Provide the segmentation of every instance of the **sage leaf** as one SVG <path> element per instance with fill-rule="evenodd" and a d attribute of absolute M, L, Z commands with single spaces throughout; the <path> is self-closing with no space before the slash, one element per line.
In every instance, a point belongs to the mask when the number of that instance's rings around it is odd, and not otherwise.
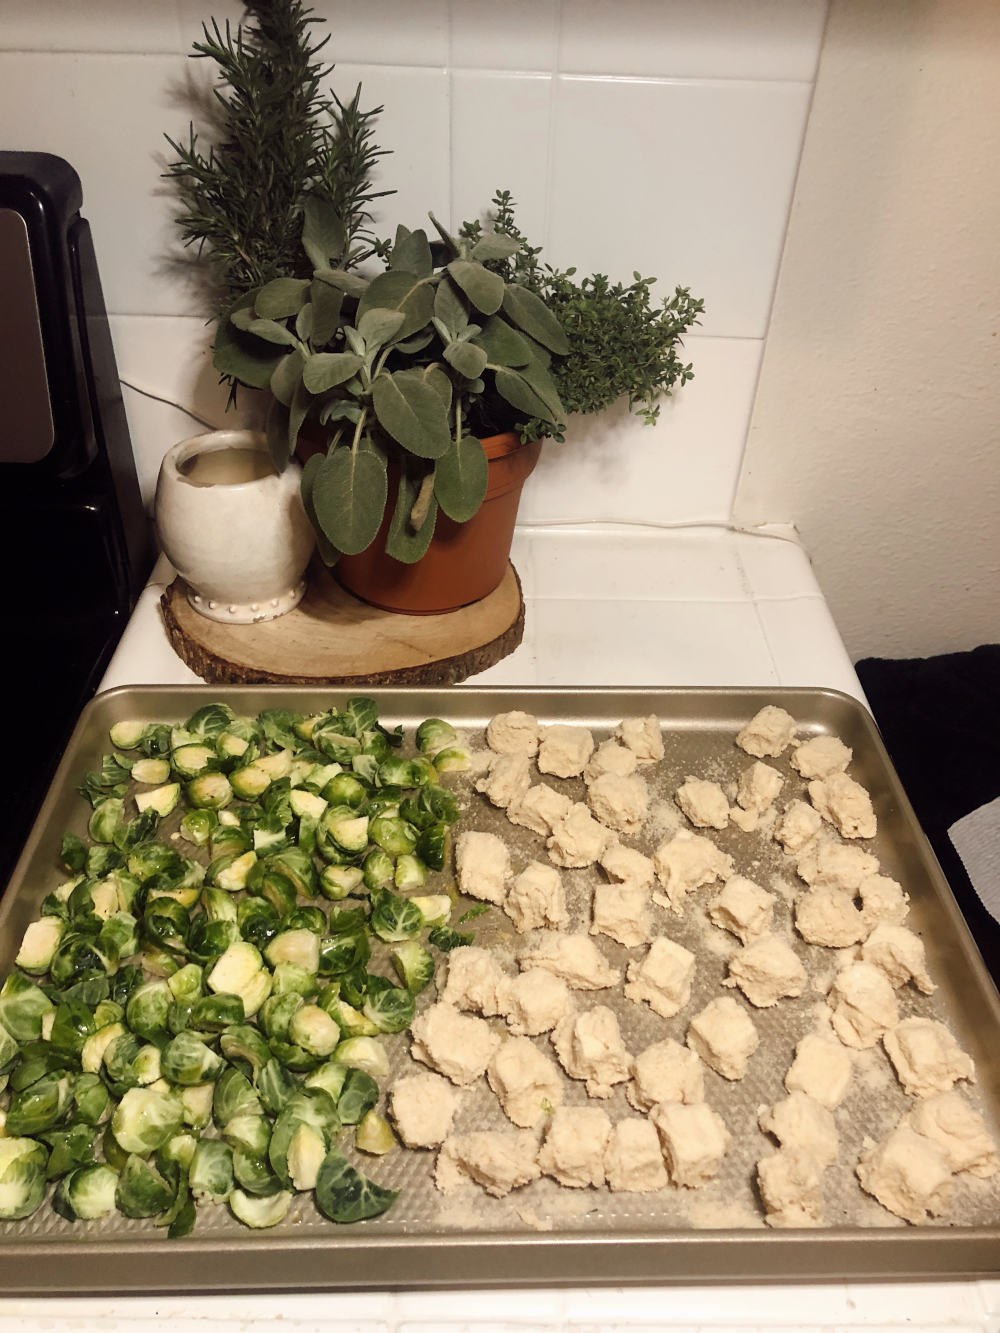
<path fill-rule="evenodd" d="M 459 336 L 469 323 L 469 305 L 456 284 L 446 274 L 437 287 L 434 297 L 433 315 L 448 331 L 453 338 Z"/>
<path fill-rule="evenodd" d="M 234 311 L 231 317 L 231 323 L 241 330 L 274 345 L 296 346 L 297 340 L 294 335 L 281 324 L 273 320 L 256 318 L 251 307 Z"/>
<path fill-rule="evenodd" d="M 521 243 L 499 232 L 491 232 L 481 237 L 476 243 L 471 252 L 471 257 L 475 260 L 482 262 L 491 261 L 501 261 L 509 258 L 518 251 Z"/>
<path fill-rule="evenodd" d="M 301 382 L 305 358 L 301 351 L 297 348 L 282 357 L 271 376 L 269 386 L 274 397 L 287 408 L 291 405 L 295 391 Z"/>
<path fill-rule="evenodd" d="M 254 294 L 247 294 L 239 304 L 218 322 L 213 349 L 213 366 L 221 375 L 253 388 L 267 389 L 272 373 L 288 353 L 247 334 L 232 322 L 232 315 L 240 309 L 253 309 Z"/>
<path fill-rule="evenodd" d="M 528 416 L 557 424 L 557 414 L 521 371 L 509 368 L 501 367 L 495 371 L 495 386 L 499 394 L 510 404 Z"/>
<path fill-rule="evenodd" d="M 438 506 L 435 496 L 431 495 L 428 508 L 419 527 L 415 531 L 411 522 L 414 506 L 421 489 L 422 478 L 409 475 L 405 469 L 400 475 L 395 506 L 386 538 L 386 553 L 405 564 L 415 564 L 425 554 L 435 529 Z"/>
<path fill-rule="evenodd" d="M 476 309 L 487 315 L 492 314 L 499 310 L 504 299 L 505 284 L 502 278 L 475 261 L 460 259 L 455 259 L 447 267 L 448 274 L 465 294 Z"/>
<path fill-rule="evenodd" d="M 418 457 L 433 459 L 441 457 L 450 446 L 450 426 L 447 409 L 435 387 L 427 382 L 422 372 L 414 369 L 378 375 L 372 385 L 372 400 L 376 418 L 393 440 Z"/>
<path fill-rule="evenodd" d="M 559 355 L 566 355 L 569 351 L 569 344 L 566 335 L 559 322 L 541 299 L 536 294 L 517 284 L 508 284 L 503 296 L 503 309 L 510 321 L 551 351 Z"/>
<path fill-rule="evenodd" d="M 316 534 L 317 549 L 325 564 L 330 568 L 335 564 L 341 553 L 336 547 L 332 545 L 319 527 L 312 501 L 312 491 L 316 475 L 323 462 L 324 454 L 315 454 L 309 458 L 303 467 L 300 485 L 300 494 L 303 502 L 303 506 Z"/>
<path fill-rule="evenodd" d="M 295 332 L 299 342 L 309 343 L 313 335 L 313 310 L 311 302 L 306 302 L 299 311 L 295 320 Z"/>
<path fill-rule="evenodd" d="M 364 364 L 362 358 L 354 353 L 318 353 L 309 357 L 305 362 L 302 379 L 309 393 L 318 394 L 345 382 L 353 376 Z"/>
<path fill-rule="evenodd" d="M 306 300 L 309 286 L 308 280 L 285 277 L 280 277 L 266 284 L 257 294 L 254 305 L 256 313 L 259 317 L 269 319 L 280 319 L 295 316 Z"/>
<path fill-rule="evenodd" d="M 322 346 L 328 343 L 336 332 L 343 303 L 344 293 L 339 289 L 315 278 L 310 285 L 310 299 L 313 310 L 312 326 L 312 339 L 315 346 Z"/>
<path fill-rule="evenodd" d="M 360 298 L 367 289 L 369 282 L 355 273 L 339 268 L 324 267 L 314 271 L 313 279 L 335 288 L 349 296 Z"/>
<path fill-rule="evenodd" d="M 421 372 L 426 383 L 430 385 L 438 395 L 447 410 L 451 407 L 453 396 L 453 389 L 451 380 L 438 364 L 434 364 L 424 368 Z"/>
<path fill-rule="evenodd" d="M 478 379 L 487 364 L 487 354 L 483 349 L 470 342 L 454 342 L 445 348 L 442 354 L 445 360 L 456 370 L 467 379 L 472 380 Z"/>
<path fill-rule="evenodd" d="M 357 322 L 357 328 L 363 339 L 369 353 L 389 342 L 398 334 L 405 321 L 405 316 L 402 311 L 375 307 L 366 310 Z"/>
<path fill-rule="evenodd" d="M 381 524 L 387 499 L 387 480 L 384 462 L 377 452 L 340 447 L 322 459 L 313 476 L 310 497 L 318 529 L 329 543 L 345 554 L 358 554 L 373 542 Z"/>
<path fill-rule="evenodd" d="M 477 512 L 485 497 L 488 479 L 488 464 L 481 442 L 475 436 L 466 436 L 454 443 L 447 453 L 438 460 L 435 467 L 434 492 L 442 511 L 455 522 L 464 523 Z"/>
<path fill-rule="evenodd" d="M 397 231 L 390 260 L 390 269 L 410 272 L 422 278 L 429 277 L 433 271 L 433 261 L 430 245 L 425 231 L 418 229 L 412 232 L 400 224 Z"/>
<path fill-rule="evenodd" d="M 265 420 L 265 433 L 272 462 L 279 475 L 286 469 L 290 456 L 289 441 L 289 428 L 290 412 L 287 406 L 274 397 L 269 404 Z"/>
<path fill-rule="evenodd" d="M 532 350 L 527 340 L 502 317 L 495 315 L 487 319 L 481 331 L 474 340 L 475 344 L 483 348 L 490 364 L 512 367 L 524 366 L 531 360 Z"/>
<path fill-rule="evenodd" d="M 303 207 L 304 221 L 302 235 L 302 245 L 315 270 L 328 267 L 331 259 L 342 257 L 347 245 L 346 230 L 338 212 L 328 200 L 312 195 L 307 198 Z"/>
<path fill-rule="evenodd" d="M 357 311 L 357 322 L 361 319 L 367 311 L 379 308 L 402 311 L 405 317 L 397 335 L 400 339 L 407 338 L 429 323 L 433 310 L 434 297 L 431 287 L 418 275 L 402 271 L 392 270 L 376 276 L 368 286 L 360 299 Z"/>

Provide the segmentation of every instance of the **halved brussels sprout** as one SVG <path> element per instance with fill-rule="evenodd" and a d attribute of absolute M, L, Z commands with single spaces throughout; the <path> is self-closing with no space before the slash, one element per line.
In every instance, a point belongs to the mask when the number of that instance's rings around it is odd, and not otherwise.
<path fill-rule="evenodd" d="M 144 1155 L 154 1152 L 181 1130 L 183 1119 L 183 1107 L 179 1096 L 172 1091 L 164 1092 L 152 1087 L 146 1088 L 135 1087 L 126 1091 L 112 1115 L 111 1130 L 115 1140 L 125 1153 Z"/>
<path fill-rule="evenodd" d="M 253 1229 L 265 1229 L 279 1224 L 286 1216 L 293 1197 L 291 1191 L 280 1191 L 269 1196 L 262 1197 L 247 1194 L 243 1189 L 235 1188 L 230 1193 L 228 1199 L 229 1206 L 235 1217 L 246 1226 Z"/>

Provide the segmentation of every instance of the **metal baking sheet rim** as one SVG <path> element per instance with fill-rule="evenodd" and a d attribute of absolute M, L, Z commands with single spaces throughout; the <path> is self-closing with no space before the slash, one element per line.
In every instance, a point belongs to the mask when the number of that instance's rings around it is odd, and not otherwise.
<path fill-rule="evenodd" d="M 886 1280 L 996 1277 L 1000 1271 L 1000 1223 L 986 1227 L 931 1226 L 808 1230 L 728 1229 L 591 1233 L 569 1232 L 381 1235 L 362 1232 L 303 1237 L 248 1232 L 237 1237 L 115 1239 L 114 1247 L 83 1235 L 25 1241 L 0 1235 L 0 1286 L 9 1295 L 312 1290 L 345 1288 L 466 1287 L 777 1281 L 793 1283 L 823 1279 Z M 443 689 L 371 687 L 385 713 L 439 714 L 466 725 L 512 707 L 567 719 L 600 716 L 609 723 L 638 710 L 694 722 L 708 710 L 717 724 L 723 711 L 738 723 L 768 701 L 829 725 L 861 728 L 946 916 L 970 978 L 1000 1030 L 1000 997 L 895 773 L 872 718 L 856 700 L 836 690 L 800 688 L 563 688 Z M 46 838 L 80 752 L 99 734 L 103 751 L 109 723 L 123 717 L 182 717 L 207 701 L 224 700 L 246 713 L 273 706 L 319 708 L 344 691 L 299 687 L 123 686 L 96 696 L 83 710 L 0 906 L 0 932 L 20 899 L 19 891 Z"/>

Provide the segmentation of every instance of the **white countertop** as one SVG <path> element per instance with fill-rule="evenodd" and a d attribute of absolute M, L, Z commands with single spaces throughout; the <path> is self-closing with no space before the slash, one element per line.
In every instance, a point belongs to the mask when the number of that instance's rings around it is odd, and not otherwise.
<path fill-rule="evenodd" d="M 519 528 L 512 555 L 523 584 L 526 606 L 525 641 L 512 655 L 467 683 L 476 685 L 799 686 L 834 688 L 865 699 L 803 549 L 787 529 L 763 535 L 737 534 L 715 526 L 675 529 L 606 527 Z M 5 1333 L 125 1333 L 155 1319 L 169 1319 L 172 1333 L 248 1333 L 276 1322 L 293 1333 L 517 1333 L 622 1333 L 632 1329 L 709 1330 L 795 1329 L 990 1330 L 1000 1329 L 1000 1280 L 931 1283 L 691 1286 L 456 1292 L 356 1292 L 290 1295 L 26 1300 L 0 1298 L 0 1329 Z M 173 655 L 159 621 L 158 600 L 173 571 L 159 563 L 101 685 L 197 683 L 197 677 Z"/>

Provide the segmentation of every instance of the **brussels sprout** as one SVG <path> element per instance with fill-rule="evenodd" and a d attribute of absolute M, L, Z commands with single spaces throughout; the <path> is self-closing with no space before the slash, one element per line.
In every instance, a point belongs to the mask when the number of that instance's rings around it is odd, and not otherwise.
<path fill-rule="evenodd" d="M 254 828 L 252 838 L 254 851 L 260 855 L 272 854 L 289 847 L 291 840 L 291 832 L 290 825 L 291 811 L 286 818 L 283 814 L 270 814 L 263 816 Z"/>
<path fill-rule="evenodd" d="M 356 855 L 363 852 L 368 843 L 369 825 L 368 816 L 359 814 L 350 805 L 327 806 L 317 823 L 317 848 L 325 858 L 329 853 L 338 851 L 350 855 Z"/>
<path fill-rule="evenodd" d="M 224 1030 L 220 1037 L 220 1050 L 228 1061 L 246 1062 L 254 1076 L 271 1058 L 270 1049 L 257 1027 L 242 1022 Z"/>
<path fill-rule="evenodd" d="M 208 920 L 213 922 L 220 921 L 238 921 L 238 907 L 236 899 L 227 891 L 212 885 L 207 885 L 201 890 L 200 899 L 200 904 Z"/>
<path fill-rule="evenodd" d="M 269 1041 L 289 1041 L 289 1027 L 293 1014 L 303 1005 L 303 998 L 296 992 L 286 992 L 278 995 L 272 993 L 261 1007 L 259 1021 L 262 1029 Z"/>
<path fill-rule="evenodd" d="M 259 950 L 253 945 L 243 940 L 231 945 L 216 962 L 205 978 L 208 988 L 214 993 L 238 994 L 242 996 L 247 989 L 255 980 L 263 965 L 263 959 Z"/>
<path fill-rule="evenodd" d="M 184 861 L 178 852 L 156 841 L 145 841 L 134 846 L 128 854 L 127 865 L 128 872 L 141 883 L 145 883 L 157 875 L 164 875 L 178 880 L 183 873 Z"/>
<path fill-rule="evenodd" d="M 229 706 L 219 701 L 202 706 L 190 717 L 184 726 L 191 735 L 215 739 L 235 721 L 235 714 Z"/>
<path fill-rule="evenodd" d="M 330 1059 L 305 1076 L 302 1087 L 320 1089 L 327 1093 L 336 1105 L 339 1099 L 349 1071 L 347 1067 Z"/>
<path fill-rule="evenodd" d="M 362 928 L 355 931 L 340 933 L 319 941 L 318 971 L 321 976 L 341 976 L 366 963 L 370 957 L 371 945 L 366 929 Z"/>
<path fill-rule="evenodd" d="M 220 993 L 200 998 L 194 1002 L 190 1019 L 190 1027 L 200 1032 L 220 1033 L 227 1028 L 243 1022 L 245 1016 L 243 1000 L 239 995 L 233 994 Z"/>
<path fill-rule="evenodd" d="M 266 1111 L 273 1115 L 277 1115 L 289 1099 L 297 1090 L 298 1084 L 286 1071 L 277 1059 L 272 1058 L 258 1073 L 256 1079 L 256 1087 Z"/>
<path fill-rule="evenodd" d="M 264 951 L 266 957 L 272 968 L 283 962 L 290 962 L 315 974 L 319 969 L 320 941 L 316 934 L 310 929 L 283 930 L 269 941 Z"/>
<path fill-rule="evenodd" d="M 244 1005 L 245 1017 L 249 1018 L 254 1016 L 268 997 L 272 988 L 272 974 L 263 967 L 239 993 Z"/>
<path fill-rule="evenodd" d="M 61 1001 L 51 1014 L 52 1024 L 47 1037 L 48 1042 L 56 1051 L 71 1056 L 79 1056 L 85 1041 L 96 1029 L 94 1017 L 90 1008 L 80 1000 L 69 999 Z M 5 1049 L 0 1049 L 0 1068 L 4 1062 Z"/>
<path fill-rule="evenodd" d="M 46 916 L 30 923 L 24 932 L 19 951 L 15 959 L 15 966 L 30 974 L 41 974 L 47 971 L 64 932 L 66 925 L 56 916 Z"/>
<path fill-rule="evenodd" d="M 233 1156 L 234 1176 L 238 1186 L 249 1194 L 267 1196 L 279 1193 L 282 1183 L 272 1170 L 265 1153 L 255 1153 L 241 1146 L 235 1146 Z"/>
<path fill-rule="evenodd" d="M 374 1155 L 383 1155 L 393 1150 L 397 1145 L 392 1131 L 387 1121 L 374 1110 L 369 1110 L 358 1124 L 355 1134 L 355 1146 L 361 1151 Z"/>
<path fill-rule="evenodd" d="M 292 813 L 299 818 L 307 817 L 317 820 L 321 817 L 327 808 L 327 801 L 321 796 L 304 788 L 292 790 L 289 800 Z"/>
<path fill-rule="evenodd" d="M 166 1040 L 168 1010 L 174 997 L 170 985 L 164 980 L 153 980 L 138 986 L 129 999 L 125 1012 L 126 1021 L 133 1032 L 147 1041 L 157 1042 Z"/>
<path fill-rule="evenodd" d="M 110 960 L 98 949 L 96 941 L 82 934 L 68 932 L 63 935 L 50 963 L 49 976 L 54 986 L 63 987 L 110 972 L 113 968 Z"/>
<path fill-rule="evenodd" d="M 203 1138 L 198 1141 L 190 1169 L 188 1185 L 197 1203 L 224 1201 L 233 1189 L 233 1153 L 230 1145 L 221 1140 Z"/>
<path fill-rule="evenodd" d="M 468 771 L 471 766 L 471 755 L 467 748 L 461 745 L 448 747 L 438 752 L 433 759 L 434 766 L 439 773 Z"/>
<path fill-rule="evenodd" d="M 348 1069 L 337 1102 L 338 1115 L 345 1125 L 358 1125 L 377 1103 L 379 1094 L 378 1084 L 368 1071 L 355 1067 Z"/>
<path fill-rule="evenodd" d="M 12 972 L 0 989 L 0 1022 L 16 1042 L 37 1041 L 41 1035 L 41 1018 L 57 1008 L 43 991 L 19 972 Z"/>
<path fill-rule="evenodd" d="M 230 766 L 237 761 L 242 760 L 246 763 L 252 760 L 254 748 L 249 740 L 230 731 L 225 731 L 218 736 L 215 744 L 216 752 L 224 767 Z"/>
<path fill-rule="evenodd" d="M 131 766 L 131 777 L 136 781 L 152 787 L 160 786 L 168 782 L 170 774 L 170 765 L 168 760 L 161 758 L 142 758 L 136 760 Z"/>
<path fill-rule="evenodd" d="M 404 853 L 398 857 L 395 868 L 394 877 L 395 888 L 402 890 L 410 890 L 422 887 L 426 884 L 428 873 L 426 865 L 416 855 Z"/>
<path fill-rule="evenodd" d="M 194 1129 L 204 1129 L 211 1122 L 213 1097 L 215 1088 L 213 1082 L 180 1088 L 183 1123 Z"/>
<path fill-rule="evenodd" d="M 88 1073 L 97 1074 L 102 1070 L 105 1051 L 117 1039 L 126 1033 L 122 1023 L 112 1023 L 101 1027 L 84 1041 L 80 1056 L 82 1070 Z"/>
<path fill-rule="evenodd" d="M 362 869 L 356 866 L 326 864 L 319 875 L 319 890 L 329 900 L 338 901 L 357 891 L 364 881 Z"/>
<path fill-rule="evenodd" d="M 113 1112 L 110 1126 L 113 1137 L 124 1152 L 131 1154 L 147 1154 L 155 1151 L 181 1130 L 183 1119 L 183 1107 L 179 1096 L 174 1091 L 164 1092 L 151 1087 L 145 1088 L 136 1087 L 126 1091 Z"/>
<path fill-rule="evenodd" d="M 190 804 L 196 808 L 204 808 L 218 810 L 229 804 L 233 797 L 233 790 L 227 777 L 222 772 L 206 772 L 188 782 L 185 788 L 185 794 Z"/>
<path fill-rule="evenodd" d="M 147 726 L 142 735 L 139 745 L 142 754 L 148 758 L 164 758 L 169 756 L 171 745 L 171 729 L 166 724 L 154 723 Z"/>
<path fill-rule="evenodd" d="M 369 824 L 370 839 L 385 851 L 394 856 L 414 851 L 417 839 L 417 830 L 400 817 L 383 813 L 372 819 Z"/>
<path fill-rule="evenodd" d="M 103 1163 L 79 1167 L 62 1178 L 57 1186 L 52 1202 L 53 1211 L 70 1221 L 99 1219 L 111 1213 L 115 1208 L 118 1174 Z"/>
<path fill-rule="evenodd" d="M 179 831 L 182 837 L 194 845 L 200 847 L 207 846 L 218 821 L 217 813 L 213 810 L 204 808 L 191 810 L 185 813 L 180 822 Z"/>
<path fill-rule="evenodd" d="M 372 976 L 369 981 L 368 991 L 363 1006 L 363 1012 L 381 1032 L 391 1033 L 403 1031 L 413 1020 L 415 1009 L 413 996 L 409 990 L 394 986 L 386 977 Z"/>
<path fill-rule="evenodd" d="M 170 897 L 159 897 L 148 901 L 143 916 L 143 932 L 149 943 L 171 951 L 184 950 L 190 928 L 190 919 L 188 911 L 181 903 Z"/>
<path fill-rule="evenodd" d="M 75 1079 L 73 1093 L 75 1108 L 74 1115 L 77 1120 L 89 1126 L 96 1126 L 101 1123 L 109 1116 L 111 1109 L 111 1098 L 105 1084 L 98 1074 L 81 1072 Z"/>
<path fill-rule="evenodd" d="M 134 916 L 127 912 L 114 912 L 108 917 L 97 938 L 97 948 L 106 958 L 115 963 L 136 953 L 139 948 L 139 924 Z"/>
<path fill-rule="evenodd" d="M 251 1082 L 239 1069 L 231 1066 L 224 1069 L 214 1086 L 212 1113 L 217 1124 L 223 1129 L 232 1119 L 247 1115 L 259 1115 L 262 1109 L 260 1099 Z"/>
<path fill-rule="evenodd" d="M 177 805 L 180 798 L 180 786 L 177 782 L 162 785 L 150 791 L 137 793 L 134 798 L 137 809 L 142 813 L 151 810 L 163 819 L 170 814 Z"/>
<path fill-rule="evenodd" d="M 21 1220 L 35 1212 L 45 1196 L 47 1154 L 43 1146 L 30 1138 L 12 1136 L 0 1138 L 0 1220 Z"/>
<path fill-rule="evenodd" d="M 228 1203 L 233 1215 L 246 1226 L 253 1229 L 265 1229 L 279 1224 L 286 1216 L 293 1197 L 291 1191 L 280 1191 L 267 1197 L 250 1196 L 241 1189 L 235 1188 L 229 1194 Z"/>
<path fill-rule="evenodd" d="M 446 823 L 432 823 L 420 831 L 416 844 L 416 853 L 427 866 L 434 870 L 443 870 L 448 858 L 448 829 Z"/>
<path fill-rule="evenodd" d="M 176 774 L 183 779 L 193 779 L 202 774 L 210 773 L 218 768 L 218 758 L 213 748 L 200 743 L 189 743 L 181 746 L 173 750 L 170 760 L 171 766 Z"/>
<path fill-rule="evenodd" d="M 368 813 L 371 819 L 380 814 L 398 815 L 400 805 L 405 796 L 404 789 L 398 786 L 384 786 L 379 790 L 374 791 L 369 798 L 366 807 Z"/>
<path fill-rule="evenodd" d="M 124 810 L 124 798 L 108 796 L 99 801 L 92 813 L 88 826 L 90 837 L 96 842 L 107 844 L 112 843 L 115 831 L 122 821 Z"/>
<path fill-rule="evenodd" d="M 312 1126 L 299 1121 L 295 1126 L 288 1144 L 285 1157 L 287 1175 L 295 1191 L 313 1190 L 317 1182 L 320 1167 L 330 1145 L 325 1136 Z"/>
<path fill-rule="evenodd" d="M 153 1165 L 147 1162 L 135 1152 L 128 1155 L 117 1179 L 115 1198 L 115 1206 L 125 1217 L 138 1218 L 151 1217 L 161 1213 L 174 1201 L 176 1191 Z"/>
<path fill-rule="evenodd" d="M 38 1079 L 29 1086 L 13 1094 L 7 1111 L 5 1133 L 14 1138 L 36 1134 L 59 1123 L 70 1109 L 72 1102 L 73 1076 L 67 1072 L 52 1072 Z"/>
<path fill-rule="evenodd" d="M 182 1131 L 170 1139 L 157 1153 L 157 1165 L 163 1171 L 175 1164 L 185 1173 L 189 1171 L 195 1152 L 198 1140 L 192 1135 Z"/>
<path fill-rule="evenodd" d="M 62 1073 L 72 1066 L 72 1056 L 52 1049 L 50 1045 L 43 1042 L 26 1044 L 21 1050 L 21 1058 L 8 1074 L 8 1086 L 12 1092 L 17 1093 L 29 1088 L 44 1076 Z"/>
<path fill-rule="evenodd" d="M 166 984 L 174 1000 L 183 1003 L 192 1003 L 203 995 L 204 972 L 202 967 L 194 963 L 190 963 L 180 969 L 167 979 Z"/>
<path fill-rule="evenodd" d="M 272 782 L 289 777 L 294 756 L 293 751 L 294 747 L 286 747 L 273 753 L 260 756 L 254 763 L 271 777 Z"/>
<path fill-rule="evenodd" d="M 206 872 L 206 879 L 208 883 L 227 892 L 238 892 L 246 887 L 248 877 L 258 858 L 255 850 L 249 850 L 242 853 L 228 852 L 217 858 L 210 864 Z"/>
<path fill-rule="evenodd" d="M 467 932 L 457 931 L 446 926 L 435 926 L 428 933 L 427 939 L 430 944 L 442 951 L 446 952 L 458 947 L 471 944 L 474 938 L 473 932 Z"/>
<path fill-rule="evenodd" d="M 372 1036 L 354 1036 L 342 1041 L 334 1052 L 335 1058 L 352 1069 L 358 1069 L 370 1074 L 374 1079 L 388 1077 L 389 1069 L 388 1058 L 384 1046 Z"/>
<path fill-rule="evenodd" d="M 36 1137 L 45 1142 L 50 1149 L 45 1173 L 48 1180 L 58 1179 L 77 1168 L 93 1164 L 95 1160 L 94 1149 L 95 1127 L 84 1123 L 72 1124 L 66 1129 L 52 1129 L 40 1132 Z"/>
<path fill-rule="evenodd" d="M 223 1067 L 224 1061 L 191 1031 L 181 1031 L 162 1049 L 161 1060 L 163 1077 L 172 1083 L 191 1086 L 215 1079 Z"/>
<path fill-rule="evenodd" d="M 331 1055 L 339 1043 L 341 1035 L 338 1023 L 325 1011 L 317 1005 L 304 1004 L 293 1013 L 288 1028 L 288 1037 L 291 1042 L 299 1046 L 312 1055 L 325 1058 Z"/>
<path fill-rule="evenodd" d="M 351 759 L 351 770 L 358 779 L 370 787 L 374 787 L 377 782 L 379 764 L 386 758 L 386 753 L 379 752 L 378 754 L 362 752 L 353 755 Z"/>
<path fill-rule="evenodd" d="M 268 772 L 261 766 L 259 758 L 243 767 L 233 770 L 229 775 L 229 779 L 233 792 L 240 798 L 244 800 L 256 800 L 270 786 L 272 779 Z"/>
<path fill-rule="evenodd" d="M 113 724 L 109 731 L 109 736 L 111 743 L 116 749 L 129 750 L 137 748 L 143 740 L 148 724 L 134 720 L 127 720 Z"/>
<path fill-rule="evenodd" d="M 159 1081 L 162 1076 L 161 1054 L 159 1046 L 148 1044 L 141 1047 L 132 1062 L 132 1072 L 137 1086 L 148 1086 Z"/>
<path fill-rule="evenodd" d="M 342 998 L 327 1001 L 323 1007 L 339 1025 L 344 1036 L 372 1037 L 378 1035 L 378 1028 L 366 1015 Z"/>
<path fill-rule="evenodd" d="M 327 932 L 327 915 L 321 908 L 311 905 L 298 906 L 287 916 L 282 925 L 284 931 L 303 929 L 309 930 L 318 936 Z"/>
<path fill-rule="evenodd" d="M 133 1033 L 126 1031 L 108 1044 L 103 1056 L 102 1069 L 114 1095 L 121 1095 L 125 1090 L 138 1086 L 139 1079 L 135 1064 L 143 1043 Z"/>
<path fill-rule="evenodd" d="M 228 817 L 236 818 L 232 811 L 223 810 L 217 815 L 218 823 L 210 838 L 210 852 L 213 859 L 231 853 L 238 855 L 251 849 L 252 836 L 237 819 L 235 823 L 226 822 Z"/>
<path fill-rule="evenodd" d="M 246 941 L 260 948 L 265 947 L 268 941 L 279 932 L 281 919 L 277 911 L 267 899 L 251 897 L 242 899 L 237 906 L 237 923 L 241 934 Z"/>
<path fill-rule="evenodd" d="M 385 942 L 393 943 L 416 936 L 425 924 L 420 909 L 410 900 L 401 897 L 386 890 L 380 890 L 374 896 L 370 924 L 372 931 Z"/>
<path fill-rule="evenodd" d="M 263 1114 L 245 1114 L 232 1117 L 222 1128 L 222 1135 L 234 1150 L 241 1149 L 257 1159 L 267 1155 L 272 1133 L 271 1121 Z"/>
<path fill-rule="evenodd" d="M 391 857 L 382 848 L 377 848 L 368 853 L 363 863 L 362 873 L 364 883 L 371 893 L 394 883 L 395 866 Z"/>
<path fill-rule="evenodd" d="M 386 1211 L 397 1196 L 397 1192 L 380 1187 L 369 1180 L 350 1165 L 339 1151 L 331 1149 L 320 1168 L 314 1195 L 318 1209 L 333 1222 L 351 1223 L 375 1217 Z"/>
<path fill-rule="evenodd" d="M 390 950 L 394 968 L 408 991 L 413 995 L 419 994 L 434 978 L 435 964 L 432 956 L 415 938 L 395 944 Z"/>
<path fill-rule="evenodd" d="M 444 720 L 437 718 L 428 718 L 417 727 L 415 737 L 417 747 L 421 754 L 432 758 L 443 749 L 455 744 L 458 738 L 454 727 Z"/>
<path fill-rule="evenodd" d="M 273 970 L 273 981 L 271 995 L 275 996 L 291 991 L 305 998 L 311 998 L 317 993 L 318 985 L 316 974 L 294 963 L 283 962 L 276 965 Z"/>
<path fill-rule="evenodd" d="M 368 787 L 353 773 L 343 771 L 330 779 L 322 789 L 322 797 L 331 806 L 357 809 L 363 804 L 368 794 Z"/>
<path fill-rule="evenodd" d="M 451 898 L 445 894 L 434 894 L 432 895 L 413 895 L 409 900 L 419 911 L 424 925 L 435 927 L 445 925 L 450 917 L 453 905 Z"/>

